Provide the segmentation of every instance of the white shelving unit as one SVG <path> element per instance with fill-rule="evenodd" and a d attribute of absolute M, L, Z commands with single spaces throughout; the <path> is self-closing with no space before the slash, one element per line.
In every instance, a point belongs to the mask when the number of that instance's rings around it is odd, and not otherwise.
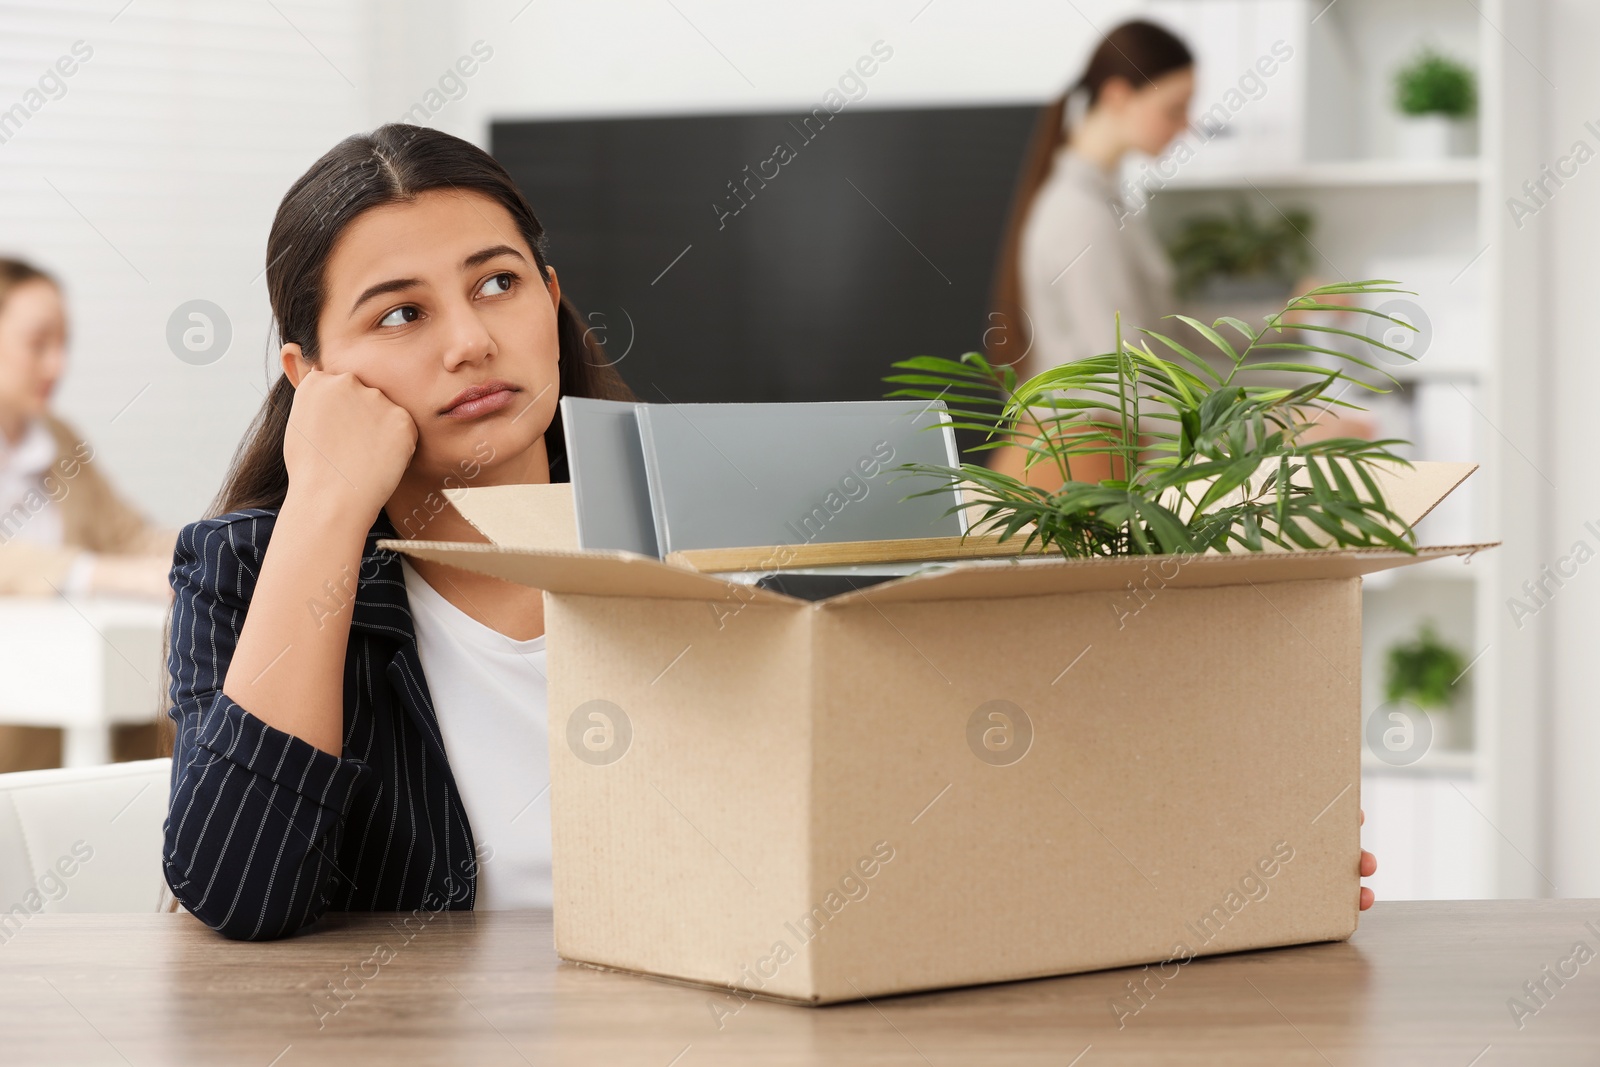
<path fill-rule="evenodd" d="M 1427 162 L 1392 160 L 1315 161 L 1291 169 L 1239 170 L 1193 175 L 1178 171 L 1163 191 L 1234 190 L 1256 187 L 1266 190 L 1321 188 L 1475 185 L 1480 181 L 1481 171 L 1478 158 L 1464 158 Z"/>
<path fill-rule="evenodd" d="M 1263 96 L 1234 110 L 1235 142 L 1223 150 L 1197 149 L 1190 165 L 1173 168 L 1129 169 L 1124 178 L 1157 190 L 1149 205 L 1157 230 L 1169 235 L 1186 216 L 1228 210 L 1242 198 L 1259 214 L 1305 207 L 1315 216 L 1313 272 L 1328 279 L 1393 278 L 1420 292 L 1414 301 L 1432 321 L 1418 362 L 1395 370 L 1402 387 L 1370 406 L 1385 435 L 1413 440 L 1412 458 L 1478 461 L 1482 468 L 1418 528 L 1420 543 L 1507 542 L 1468 561 L 1440 560 L 1373 577 L 1365 583 L 1363 697 L 1365 715 L 1379 709 L 1384 651 L 1430 617 L 1441 634 L 1466 651 L 1470 748 L 1437 748 L 1401 767 L 1364 753 L 1362 784 L 1367 846 L 1381 855 L 1374 890 L 1386 899 L 1539 896 L 1548 888 L 1525 857 L 1538 854 L 1539 808 L 1522 783 L 1535 781 L 1536 747 L 1525 735 L 1539 689 L 1538 652 L 1511 634 L 1503 593 L 1536 573 L 1537 515 L 1534 490 L 1505 474 L 1514 447 L 1504 427 L 1538 386 L 1537 376 L 1501 374 L 1504 355 L 1534 343 L 1506 314 L 1525 282 L 1516 257 L 1531 253 L 1507 239 L 1506 191 L 1537 170 L 1532 135 L 1507 125 L 1507 115 L 1526 115 L 1533 88 L 1523 59 L 1497 30 L 1502 2 L 1463 5 L 1434 0 L 1150 0 L 1150 15 L 1169 22 L 1195 45 L 1201 68 L 1194 113 L 1200 114 L 1274 43 L 1287 41 L 1295 57 L 1278 65 Z M 1395 157 L 1398 126 L 1388 105 L 1394 70 L 1424 44 L 1469 62 L 1478 73 L 1480 157 L 1418 162 Z"/>

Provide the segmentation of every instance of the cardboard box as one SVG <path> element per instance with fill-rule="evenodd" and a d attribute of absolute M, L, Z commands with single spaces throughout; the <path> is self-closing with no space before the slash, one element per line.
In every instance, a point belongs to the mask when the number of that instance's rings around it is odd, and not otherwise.
<path fill-rule="evenodd" d="M 1489 545 L 1422 547 L 1415 555 L 1376 549 L 1066 561 L 1058 556 L 971 561 L 811 603 L 635 554 L 577 550 L 566 485 L 452 490 L 450 499 L 492 544 L 385 541 L 385 546 L 546 590 L 556 947 L 565 959 L 723 988 L 707 1002 L 722 1024 L 753 995 L 811 1004 L 1148 963 L 1167 982 L 1195 955 L 1347 938 L 1358 925 L 1361 575 L 1432 558 L 1468 555 Z M 1475 468 L 1472 464 L 1422 463 L 1386 480 L 1389 503 L 1413 524 Z"/>

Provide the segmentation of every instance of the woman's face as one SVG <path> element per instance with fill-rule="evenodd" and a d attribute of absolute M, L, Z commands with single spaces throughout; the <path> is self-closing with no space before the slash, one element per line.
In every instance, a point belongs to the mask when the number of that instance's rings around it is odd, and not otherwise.
<path fill-rule="evenodd" d="M 43 413 L 64 368 L 67 338 L 66 316 L 60 292 L 54 283 L 44 279 L 32 279 L 14 287 L 0 306 L 0 411 L 9 420 L 30 419 Z"/>
<path fill-rule="evenodd" d="M 325 301 L 318 324 L 321 369 L 331 373 L 349 372 L 408 412 L 419 429 L 411 472 L 433 478 L 459 472 L 468 460 L 490 468 L 524 457 L 540 442 L 556 411 L 559 389 L 557 318 L 560 294 L 553 269 L 547 287 L 511 214 L 490 196 L 470 191 L 432 190 L 406 201 L 369 209 L 350 223 L 338 239 L 324 272 Z M 476 387 L 493 390 L 478 401 L 457 404 L 463 391 Z M 518 473 L 538 479 L 547 470 Z"/>
<path fill-rule="evenodd" d="M 1130 147 L 1151 157 L 1161 156 L 1175 138 L 1187 128 L 1190 106 L 1194 92 L 1195 76 L 1192 68 L 1182 68 L 1163 75 L 1134 91 L 1124 82 L 1119 107 L 1123 135 Z"/>

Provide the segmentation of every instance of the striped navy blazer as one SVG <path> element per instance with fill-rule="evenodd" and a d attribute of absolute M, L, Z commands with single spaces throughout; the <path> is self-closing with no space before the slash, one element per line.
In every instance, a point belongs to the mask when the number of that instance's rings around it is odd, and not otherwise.
<path fill-rule="evenodd" d="M 163 862 L 166 878 L 177 900 L 209 926 L 232 939 L 271 939 L 293 934 L 329 911 L 472 909 L 480 857 L 449 766 L 422 668 L 398 554 L 376 548 L 377 539 L 397 534 L 381 510 L 368 535 L 359 573 L 328 584 L 327 610 L 350 610 L 351 585 L 355 596 L 343 680 L 344 735 L 342 756 L 332 755 L 257 718 L 221 691 L 278 513 L 254 508 L 192 523 L 179 533 L 170 580 L 175 592 L 168 658 L 172 717 L 176 726 L 169 809 L 164 826 Z M 296 669 L 290 653 L 272 669 Z"/>

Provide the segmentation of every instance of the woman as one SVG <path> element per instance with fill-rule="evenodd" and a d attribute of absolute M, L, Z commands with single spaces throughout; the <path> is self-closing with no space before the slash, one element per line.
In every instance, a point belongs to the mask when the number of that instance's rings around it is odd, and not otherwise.
<path fill-rule="evenodd" d="M 169 657 L 177 741 L 163 855 L 166 880 L 179 902 L 228 938 L 267 939 L 293 934 L 331 910 L 430 911 L 548 904 L 549 830 L 538 768 L 546 764 L 541 592 L 376 549 L 378 538 L 404 536 L 483 541 L 452 509 L 429 506 L 443 485 L 545 482 L 568 476 L 556 401 L 562 393 L 629 400 L 633 395 L 587 341 L 584 326 L 544 259 L 542 228 L 503 168 L 475 146 L 427 128 L 394 124 L 338 144 L 290 189 L 279 208 L 266 247 L 269 295 L 282 342 L 282 370 L 209 517 L 182 530 L 171 574 L 176 598 Z"/>
<path fill-rule="evenodd" d="M 0 259 L 0 594 L 99 593 L 169 598 L 166 578 L 175 534 L 154 526 L 122 500 L 92 462 L 93 450 L 70 425 L 48 411 L 48 404 L 64 370 L 68 327 L 61 290 L 53 277 L 16 259 Z"/>
<path fill-rule="evenodd" d="M 396 910 L 535 906 L 549 903 L 549 828 L 536 768 L 546 766 L 541 591 L 374 548 L 379 537 L 484 540 L 439 498 L 443 485 L 541 483 L 568 478 L 556 400 L 563 394 L 630 400 L 634 396 L 598 353 L 544 256 L 542 228 L 504 168 L 476 146 L 427 128 L 395 123 L 339 143 L 291 187 L 278 209 L 266 247 L 267 279 L 283 370 L 239 451 L 212 515 L 181 531 L 171 576 L 176 595 L 169 658 L 177 739 L 164 850 L 165 873 L 177 901 L 229 938 L 266 939 L 292 934 L 329 910 Z"/>
<path fill-rule="evenodd" d="M 1096 49 L 1080 79 L 1042 114 L 1019 189 L 997 294 L 1000 308 L 1021 308 L 1032 328 L 1028 365 L 1035 371 L 1114 349 L 1114 315 L 1121 312 L 1126 328 L 1152 327 L 1172 309 L 1172 266 L 1142 212 L 1124 199 L 1117 186 L 1122 160 L 1131 151 L 1158 158 L 1186 128 L 1195 83 L 1194 56 L 1179 38 L 1152 22 L 1132 21 L 1112 30 Z M 1073 122 L 1068 117 L 1079 106 L 1083 114 Z"/>
<path fill-rule="evenodd" d="M 175 532 L 155 527 L 116 493 L 92 462 L 93 450 L 69 424 L 49 412 L 49 402 L 64 370 L 68 331 L 62 291 L 52 276 L 18 259 L 0 259 L 0 595 L 110 594 L 167 600 L 171 594 L 166 582 Z M 0 725 L 0 772 L 59 766 L 61 750 L 59 729 Z M 124 759 L 156 754 L 154 725 L 119 728 L 116 748 Z"/>
<path fill-rule="evenodd" d="M 1159 158 L 1186 128 L 1195 84 L 1194 56 L 1181 39 L 1154 23 L 1135 19 L 1112 30 L 1094 51 L 1081 77 L 1041 114 L 1024 164 L 1002 248 L 995 284 L 993 326 L 986 335 L 990 362 L 1012 365 L 1023 379 L 1064 363 L 1115 350 L 1119 314 L 1123 337 L 1138 340 L 1140 328 L 1161 331 L 1186 342 L 1181 324 L 1160 320 L 1176 311 L 1172 265 L 1142 211 L 1147 198 L 1124 199 L 1116 177 L 1130 151 Z M 1303 441 L 1336 436 L 1378 437 L 1378 427 L 1369 415 L 1326 409 L 1308 416 L 1313 425 L 1300 432 Z M 1040 464 L 1024 474 L 1024 448 L 1010 445 L 990 452 L 989 467 L 1051 490 L 1060 487 L 1052 464 Z M 1094 483 L 1121 473 L 1106 453 L 1092 452 L 1072 458 L 1073 479 Z M 1303 277 L 1293 291 L 1302 293 L 1323 283 Z"/>
<path fill-rule="evenodd" d="M 1022 379 L 1069 361 L 1114 350 L 1118 312 L 1125 336 L 1136 337 L 1139 327 L 1160 329 L 1160 318 L 1172 312 L 1172 266 L 1142 213 L 1123 200 L 1116 183 L 1122 160 L 1130 150 L 1158 157 L 1186 127 L 1194 85 L 1194 58 L 1182 40 L 1154 23 L 1133 20 L 1112 30 L 1095 50 L 1081 77 L 1041 114 L 1023 168 L 1000 258 L 993 301 L 1001 328 L 989 331 L 990 360 L 1012 364 Z M 1099 453 L 1073 458 L 1074 479 L 1093 482 L 1112 476 L 1109 460 Z M 991 452 L 991 467 L 1022 478 L 1023 448 L 1010 446 Z M 1029 472 L 1029 480 L 1043 485 L 1051 469 L 1041 464 Z"/>

